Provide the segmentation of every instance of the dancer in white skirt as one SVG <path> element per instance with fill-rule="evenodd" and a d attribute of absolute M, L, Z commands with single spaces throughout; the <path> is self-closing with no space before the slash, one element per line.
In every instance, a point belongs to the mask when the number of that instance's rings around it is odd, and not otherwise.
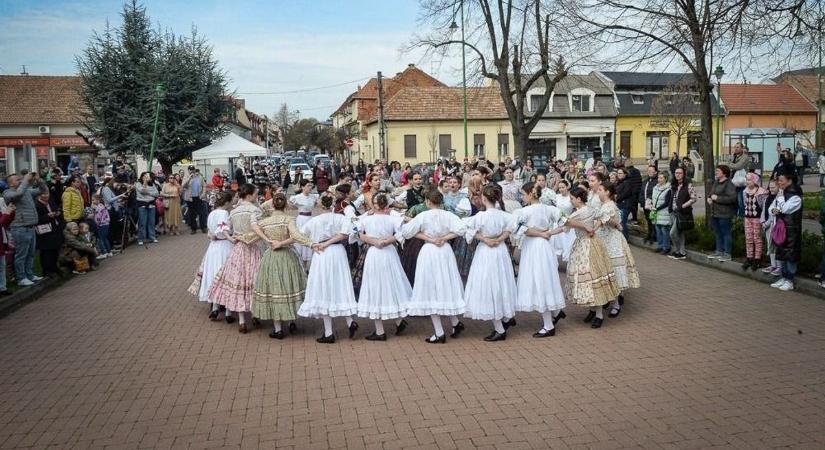
<path fill-rule="evenodd" d="M 415 281 L 408 310 L 408 315 L 419 316 L 429 315 L 432 320 L 435 332 L 426 342 L 431 343 L 445 343 L 446 339 L 440 315 L 449 315 L 452 327 L 451 337 L 457 337 L 464 328 L 457 316 L 464 313 L 465 307 L 463 288 L 455 257 L 448 241 L 464 233 L 467 227 L 457 216 L 442 209 L 443 197 L 439 190 L 433 189 L 426 194 L 427 211 L 422 212 L 401 228 L 398 238 L 400 242 L 415 237 L 425 242 L 418 256 L 415 273 Z"/>
<path fill-rule="evenodd" d="M 560 256 L 563 261 L 568 262 L 573 243 L 576 238 L 575 230 L 571 228 L 559 234 L 552 237 L 551 241 L 556 251 L 556 254 Z M 555 197 L 555 205 L 560 211 L 563 217 L 570 216 L 574 210 L 569 194 L 570 184 L 565 180 L 559 180 L 557 187 L 558 191 Z"/>
<path fill-rule="evenodd" d="M 200 302 L 208 302 L 212 304 L 209 319 L 217 322 L 220 311 L 220 305 L 213 302 L 209 297 L 208 292 L 214 278 L 232 251 L 234 242 L 229 214 L 232 204 L 232 194 L 225 192 L 219 195 L 216 204 L 216 209 L 210 213 L 207 220 L 208 234 L 210 242 L 195 278 L 189 289 L 190 293 L 197 296 Z M 231 316 L 231 311 L 226 311 L 226 317 Z"/>
<path fill-rule="evenodd" d="M 296 218 L 296 225 L 299 229 L 311 219 L 312 213 L 320 195 L 311 193 L 314 186 L 308 179 L 302 179 L 299 183 L 300 191 L 298 194 L 289 197 L 288 202 L 291 206 L 298 209 L 298 215 Z M 305 270 L 308 268 L 313 252 L 311 248 L 295 243 L 293 245 L 299 255 Z"/>
<path fill-rule="evenodd" d="M 506 339 L 506 331 L 501 319 L 514 317 L 514 304 L 517 294 L 515 277 L 510 255 L 505 242 L 509 237 L 516 223 L 512 214 L 494 208 L 501 198 L 499 190 L 487 185 L 482 191 L 483 202 L 485 209 L 474 216 L 464 219 L 467 229 L 465 236 L 468 243 L 475 239 L 479 240 L 471 265 L 464 295 L 466 306 L 465 316 L 478 320 L 491 320 L 494 328 L 491 334 L 483 339 L 489 342 L 502 341 Z"/>
<path fill-rule="evenodd" d="M 412 289 L 402 267 L 398 252 L 395 247 L 396 237 L 403 224 L 403 216 L 394 216 L 389 214 L 389 200 L 385 194 L 379 194 L 373 197 L 374 210 L 372 214 L 361 216 L 357 225 L 360 238 L 368 247 L 363 251 L 367 252 L 364 261 L 357 309 L 359 317 L 372 319 L 375 324 L 375 331 L 364 339 L 374 341 L 386 341 L 386 336 L 382 320 L 395 319 L 397 327 L 395 335 L 400 335 L 407 327 L 407 323 L 404 319 L 407 315 L 407 307 L 412 295 Z"/>
<path fill-rule="evenodd" d="M 345 216 L 331 212 L 327 212 L 313 218 L 300 227 L 300 232 L 308 236 L 313 242 L 312 250 L 316 252 L 308 276 L 304 301 L 296 313 L 300 316 L 305 317 L 322 318 L 324 326 L 324 334 L 315 341 L 330 344 L 335 342 L 332 326 L 332 319 L 336 317 L 346 317 L 350 338 L 354 336 L 358 326 L 352 317 L 356 312 L 356 303 L 346 250 L 342 244 L 348 239 L 352 224 Z M 326 210 L 330 210 L 335 198 L 328 194 L 321 197 L 321 204 Z"/>
<path fill-rule="evenodd" d="M 515 212 L 519 226 L 518 233 L 524 236 L 519 267 L 518 294 L 515 307 L 516 311 L 542 313 L 543 327 L 532 336 L 542 338 L 555 335 L 554 323 L 565 317 L 563 310 L 565 306 L 564 294 L 559 277 L 557 258 L 549 239 L 565 230 L 559 226 L 562 216 L 558 208 L 540 203 L 541 188 L 533 183 L 529 182 L 522 186 L 522 200 L 529 205 Z"/>

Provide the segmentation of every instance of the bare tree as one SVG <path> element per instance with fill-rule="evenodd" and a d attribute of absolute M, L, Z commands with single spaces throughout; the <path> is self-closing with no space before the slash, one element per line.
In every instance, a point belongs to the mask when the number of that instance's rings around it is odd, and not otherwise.
<path fill-rule="evenodd" d="M 561 56 L 553 55 L 550 42 L 551 16 L 547 13 L 550 0 L 421 0 L 422 13 L 419 20 L 422 25 L 431 27 L 431 33 L 414 37 L 410 48 L 423 47 L 433 50 L 445 49 L 451 46 L 463 46 L 471 56 L 470 66 L 485 79 L 493 80 L 497 83 L 512 129 L 515 145 L 515 155 L 523 159 L 526 153 L 529 136 L 537 124 L 546 108 L 555 85 L 567 75 L 567 65 Z M 458 40 L 446 34 L 447 26 L 457 18 L 459 8 L 464 8 L 465 40 Z M 527 110 L 527 94 L 539 80 L 543 81 L 544 92 L 535 112 L 531 114 Z"/>
<path fill-rule="evenodd" d="M 751 62 L 751 49 L 761 43 L 754 41 L 752 13 L 757 2 L 769 0 L 568 0 L 560 3 L 569 26 L 579 30 L 580 45 L 609 49 L 613 64 L 638 67 L 644 64 L 657 65 L 678 62 L 691 73 L 700 101 L 699 106 L 702 156 L 706 174 L 710 172 L 714 162 L 713 141 L 712 80 L 715 64 L 725 60 L 729 71 L 741 70 Z M 705 176 L 706 193 L 711 188 L 711 177 Z"/>
<path fill-rule="evenodd" d="M 652 101 L 651 108 L 652 124 L 668 130 L 676 136 L 676 152 L 678 155 L 682 140 L 687 137 L 689 132 L 696 129 L 700 118 L 698 96 L 696 89 L 687 83 L 679 83 L 666 89 Z"/>
<path fill-rule="evenodd" d="M 439 153 L 438 146 L 439 140 L 439 136 L 435 126 L 431 126 L 430 133 L 427 138 L 427 144 L 430 150 L 430 155 L 431 161 L 437 161 Z"/>

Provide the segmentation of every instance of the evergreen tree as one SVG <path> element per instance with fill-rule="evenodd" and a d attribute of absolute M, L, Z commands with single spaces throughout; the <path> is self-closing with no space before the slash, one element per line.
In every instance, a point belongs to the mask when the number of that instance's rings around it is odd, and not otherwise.
<path fill-rule="evenodd" d="M 148 160 L 151 145 L 157 98 L 156 85 L 162 85 L 157 144 L 155 155 L 165 172 L 170 173 L 173 164 L 191 156 L 192 151 L 201 148 L 223 133 L 222 123 L 232 112 L 226 74 L 219 67 L 206 40 L 193 29 L 189 36 L 178 36 L 170 31 L 153 30 L 146 9 L 134 0 L 125 5 L 121 14 L 124 24 L 119 28 L 113 28 L 108 24 L 103 32 L 94 34 L 87 47 L 77 59 L 78 70 L 82 80 L 81 96 L 88 113 L 84 119 L 84 124 L 92 133 L 93 138 L 102 142 L 110 153 L 121 154 L 138 153 Z"/>

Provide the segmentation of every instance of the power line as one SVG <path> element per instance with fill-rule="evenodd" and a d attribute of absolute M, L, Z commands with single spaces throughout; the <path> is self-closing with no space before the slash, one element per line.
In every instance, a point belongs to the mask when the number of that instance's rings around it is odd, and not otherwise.
<path fill-rule="evenodd" d="M 354 80 L 336 84 L 312 88 L 302 89 L 289 91 L 269 92 L 243 92 L 237 94 L 239 95 L 278 95 L 300 93 L 308 92 L 332 88 L 339 87 L 370 79 L 370 77 L 365 77 L 358 79 Z"/>

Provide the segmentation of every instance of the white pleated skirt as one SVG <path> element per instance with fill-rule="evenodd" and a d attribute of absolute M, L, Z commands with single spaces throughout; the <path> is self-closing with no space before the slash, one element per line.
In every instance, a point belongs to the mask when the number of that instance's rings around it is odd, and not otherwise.
<path fill-rule="evenodd" d="M 506 244 L 501 244 L 493 248 L 479 242 L 476 250 L 469 273 L 464 295 L 466 306 L 465 316 L 478 320 L 498 320 L 504 318 L 510 318 L 515 315 L 514 306 L 517 295 L 517 287 L 509 253 Z"/>
<path fill-rule="evenodd" d="M 518 293 L 515 307 L 516 311 L 529 312 L 545 312 L 563 309 L 565 305 L 564 294 L 559 277 L 557 256 L 550 241 L 538 237 L 525 237 L 522 245 L 517 284 Z"/>
<path fill-rule="evenodd" d="M 451 246 L 447 244 L 440 247 L 430 243 L 425 243 L 418 256 L 415 273 L 415 282 L 408 310 L 408 314 L 412 316 L 423 316 L 435 314 L 442 315 L 459 315 L 464 313 L 466 307 L 462 282 L 457 266 L 456 259 Z"/>
<path fill-rule="evenodd" d="M 384 320 L 401 318 L 408 315 L 407 309 L 412 295 L 412 289 L 401 264 L 398 252 L 394 246 L 388 246 L 383 248 L 369 247 L 364 262 L 357 312 L 358 317 Z"/>
<path fill-rule="evenodd" d="M 313 252 L 311 248 L 306 246 L 301 245 L 296 243 L 297 244 L 293 244 L 293 248 L 295 249 L 298 254 L 299 258 L 304 262 L 309 261 L 313 258 Z M 307 222 L 313 218 L 310 216 L 298 215 L 296 218 L 296 223 L 298 230 Z"/>
<path fill-rule="evenodd" d="M 324 316 L 339 317 L 355 315 L 357 308 L 347 255 L 343 245 L 337 244 L 328 247 L 322 252 L 314 256 L 311 269 L 308 276 L 304 300 L 297 313 L 300 317 L 317 317 Z"/>
<path fill-rule="evenodd" d="M 209 289 L 215 277 L 231 253 L 233 248 L 233 243 L 226 240 L 215 240 L 210 242 L 202 262 L 202 271 L 201 282 L 198 294 L 199 301 L 206 302 L 212 302 L 208 295 Z"/>

